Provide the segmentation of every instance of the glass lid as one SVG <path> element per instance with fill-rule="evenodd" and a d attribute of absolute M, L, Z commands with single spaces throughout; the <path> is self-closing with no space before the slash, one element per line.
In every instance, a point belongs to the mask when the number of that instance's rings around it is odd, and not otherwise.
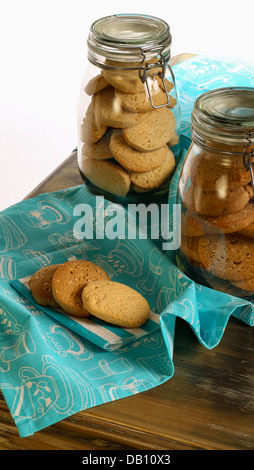
<path fill-rule="evenodd" d="M 207 92 L 199 96 L 195 102 L 192 115 L 192 123 L 194 127 L 198 129 L 216 129 L 216 131 L 222 134 L 235 132 L 240 134 L 249 132 L 254 133 L 254 88 L 248 87 L 233 87 L 229 88 L 222 88 Z"/>
<path fill-rule="evenodd" d="M 91 56 L 94 53 L 100 54 L 106 57 L 110 57 L 115 54 L 124 54 L 125 58 L 131 57 L 130 61 L 136 53 L 140 61 L 140 50 L 151 51 L 156 51 L 161 50 L 166 56 L 170 56 L 171 35 L 169 25 L 163 20 L 153 16 L 133 14 L 118 14 L 99 19 L 93 23 L 90 29 L 90 33 L 88 39 L 88 50 Z"/>

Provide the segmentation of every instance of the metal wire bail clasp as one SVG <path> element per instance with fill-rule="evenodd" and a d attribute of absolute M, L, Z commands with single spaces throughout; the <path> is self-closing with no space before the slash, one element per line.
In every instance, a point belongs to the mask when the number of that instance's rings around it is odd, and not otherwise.
<path fill-rule="evenodd" d="M 253 141 L 252 140 L 254 137 L 254 133 L 248 133 L 246 137 L 246 139 L 248 142 L 243 152 L 243 159 L 244 167 L 245 165 L 247 171 L 250 171 L 251 177 L 251 181 L 253 192 L 254 195 L 254 177 L 253 173 L 254 155 L 254 148 L 250 149 L 250 147 L 254 145 Z"/>
<path fill-rule="evenodd" d="M 170 98 L 166 86 L 164 78 L 165 74 L 166 61 L 162 53 L 162 47 L 158 45 L 158 52 L 159 58 L 157 62 L 153 63 L 146 63 L 146 55 L 144 50 L 141 50 L 142 59 L 139 66 L 139 76 L 142 82 L 146 84 L 147 89 L 150 101 L 153 108 L 155 109 L 163 107 L 167 107 L 170 103 Z M 149 77 L 159 76 L 162 81 L 164 90 L 166 94 L 167 100 L 166 104 L 158 105 L 156 106 L 153 101 L 152 95 L 148 79 Z M 158 69 L 158 66 L 161 70 L 151 73 L 154 69 Z"/>

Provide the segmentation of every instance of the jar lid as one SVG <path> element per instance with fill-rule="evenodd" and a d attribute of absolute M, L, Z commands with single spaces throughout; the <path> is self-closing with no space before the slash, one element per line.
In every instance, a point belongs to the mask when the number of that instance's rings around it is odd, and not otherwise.
<path fill-rule="evenodd" d="M 235 142 L 244 140 L 247 136 L 254 139 L 254 88 L 248 87 L 229 87 L 212 90 L 201 95 L 196 100 L 193 108 L 191 121 L 192 127 L 192 137 L 194 141 L 199 138 L 220 141 L 231 139 Z"/>
<path fill-rule="evenodd" d="M 105 63 L 105 57 L 114 60 L 131 62 L 137 60 L 139 63 L 142 58 L 141 53 L 145 52 L 149 59 L 156 56 L 158 52 L 162 53 L 167 60 L 170 56 L 171 37 L 169 25 L 163 20 L 154 16 L 131 14 L 118 14 L 105 17 L 98 20 L 92 24 L 88 38 L 88 58 L 93 62 L 103 64 Z"/>

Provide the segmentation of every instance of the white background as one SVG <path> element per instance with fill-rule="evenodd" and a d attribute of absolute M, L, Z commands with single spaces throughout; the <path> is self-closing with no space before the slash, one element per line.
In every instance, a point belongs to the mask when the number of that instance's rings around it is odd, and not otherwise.
<path fill-rule="evenodd" d="M 254 0 L 159 0 L 128 0 L 124 2 L 112 0 L 0 0 L 0 45 L 1 55 L 0 90 L 0 210 L 22 199 L 67 157 L 76 146 L 76 111 L 81 79 L 85 71 L 87 50 L 86 41 L 90 26 L 97 18 L 116 13 L 138 13 L 155 15 L 169 22 L 173 39 L 172 56 L 185 52 L 241 58 L 254 63 Z"/>

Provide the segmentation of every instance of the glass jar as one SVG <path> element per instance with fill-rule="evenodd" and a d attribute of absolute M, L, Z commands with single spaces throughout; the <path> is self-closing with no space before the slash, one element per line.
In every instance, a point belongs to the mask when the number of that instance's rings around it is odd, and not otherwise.
<path fill-rule="evenodd" d="M 233 87 L 213 90 L 199 96 L 194 104 L 191 121 L 192 127 L 191 132 L 192 142 L 183 164 L 178 185 L 177 201 L 181 204 L 181 246 L 177 253 L 177 263 L 180 269 L 195 281 L 221 291 L 241 297 L 251 297 L 254 293 L 254 212 L 253 189 L 254 137 L 254 88 Z"/>
<path fill-rule="evenodd" d="M 82 82 L 78 107 L 78 164 L 81 175 L 93 193 L 103 195 L 111 200 L 129 201 L 146 200 L 160 196 L 168 190 L 169 180 L 174 170 L 179 147 L 180 115 L 174 77 L 169 63 L 171 42 L 170 28 L 165 21 L 150 15 L 111 15 L 98 20 L 91 25 L 88 41 L 88 56 L 89 66 Z"/>

